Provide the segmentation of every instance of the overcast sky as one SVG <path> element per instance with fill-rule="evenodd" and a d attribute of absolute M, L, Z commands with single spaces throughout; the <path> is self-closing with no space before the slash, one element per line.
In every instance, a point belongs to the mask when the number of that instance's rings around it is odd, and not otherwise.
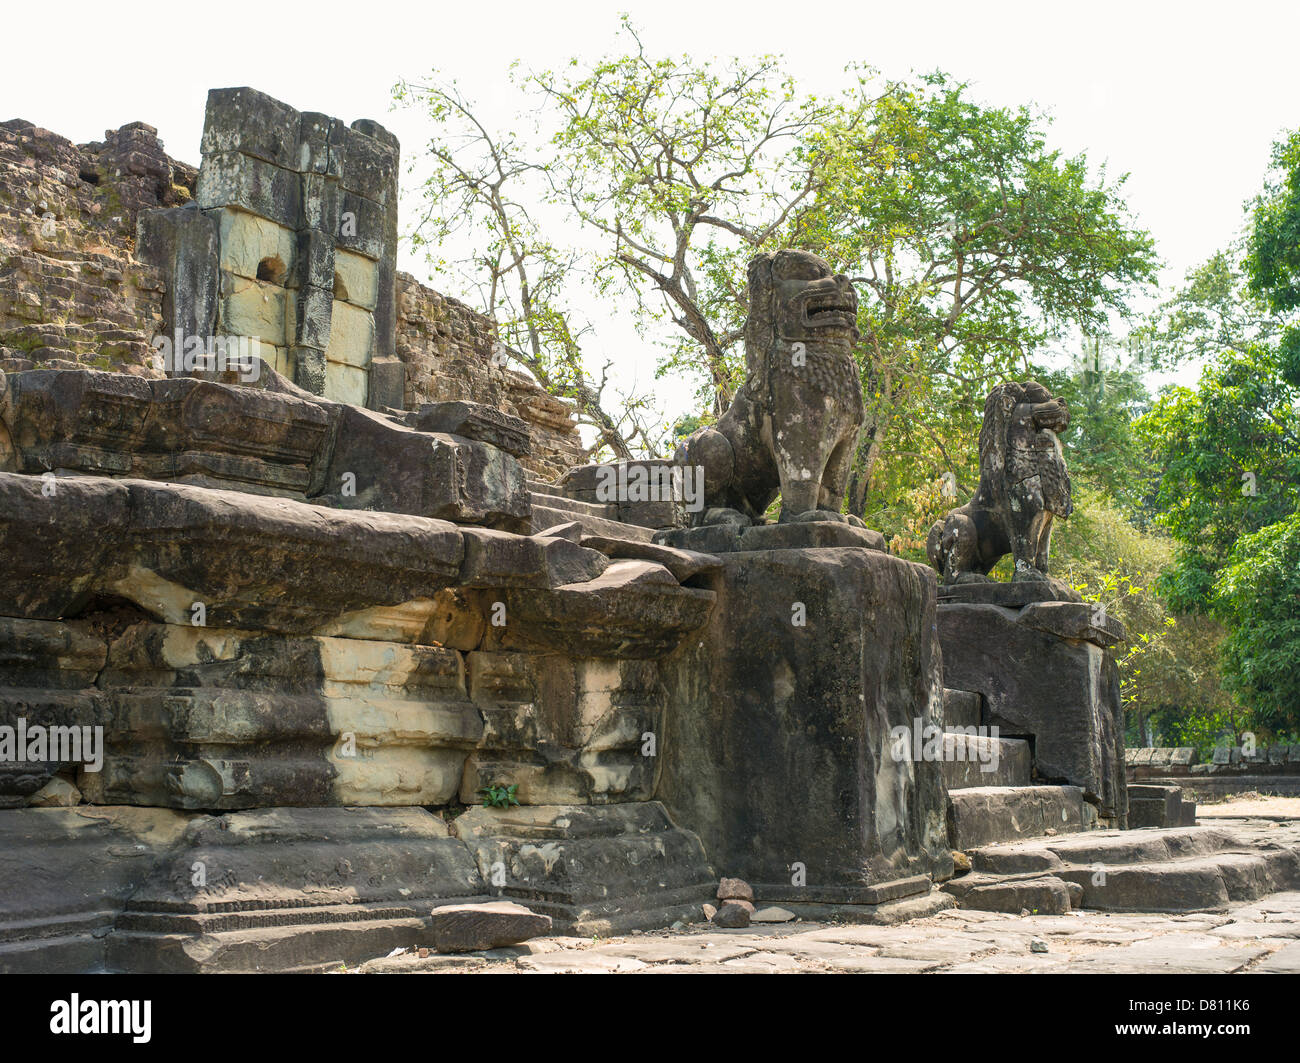
<path fill-rule="evenodd" d="M 1140 222 L 1154 233 L 1169 283 L 1228 241 L 1242 223 L 1242 203 L 1260 188 L 1271 143 L 1284 129 L 1300 125 L 1300 2 L 1220 2 L 964 3 L 770 3 L 661 0 L 572 5 L 533 2 L 285 4 L 226 2 L 110 5 L 97 3 L 9 4 L 0 19 L 7 45 L 0 71 L 0 118 L 22 117 L 79 142 L 102 138 L 104 131 L 138 119 L 155 126 L 172 156 L 197 165 L 206 91 L 215 86 L 252 85 L 300 109 L 322 111 L 344 119 L 374 117 L 400 136 L 406 157 L 418 151 L 423 123 L 413 111 L 390 112 L 391 86 L 398 77 L 418 78 L 434 66 L 459 80 L 462 89 L 503 118 L 514 104 L 504 80 L 511 59 L 540 68 L 611 51 L 620 9 L 630 12 L 650 50 L 701 57 L 779 52 L 794 75 L 814 91 L 835 90 L 849 61 L 867 62 L 892 78 L 938 68 L 972 83 L 974 97 L 997 105 L 1037 104 L 1055 117 L 1049 140 L 1068 153 L 1083 151 L 1114 174 L 1128 172 L 1127 198 Z M 606 328 L 604 353 L 647 380 L 654 355 L 626 350 L 630 333 Z M 422 263 L 407 257 L 400 265 L 438 287 Z"/>

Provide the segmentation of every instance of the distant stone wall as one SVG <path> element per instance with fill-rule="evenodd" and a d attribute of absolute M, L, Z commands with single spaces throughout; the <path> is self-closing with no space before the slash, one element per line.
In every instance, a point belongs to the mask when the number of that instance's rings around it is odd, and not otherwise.
<path fill-rule="evenodd" d="M 69 368 L 81 365 L 152 376 L 150 341 L 161 325 L 162 276 L 132 257 L 137 214 L 142 210 L 182 204 L 192 196 L 196 170 L 167 158 L 153 128 L 137 122 L 106 133 L 104 142 L 78 146 L 27 121 L 13 120 L 0 124 L 0 372 L 37 367 Z"/>
<path fill-rule="evenodd" d="M 1300 744 L 1276 743 L 1248 750 L 1238 746 L 1216 746 L 1209 762 L 1200 764 L 1197 750 L 1191 747 L 1127 748 L 1124 753 L 1129 782 L 1179 785 L 1194 791 L 1201 798 L 1251 791 L 1288 794 L 1300 793 Z"/>
<path fill-rule="evenodd" d="M 527 421 L 532 435 L 532 456 L 521 461 L 534 476 L 553 481 L 573 466 L 583 463 L 586 453 L 575 428 L 570 406 L 543 390 L 525 374 L 493 365 L 490 361 L 495 339 L 492 320 L 456 300 L 423 286 L 408 273 L 397 274 L 398 303 L 397 355 L 406 365 L 405 407 L 413 408 L 422 402 L 466 400 L 489 404 Z"/>
<path fill-rule="evenodd" d="M 141 211 L 184 205 L 194 197 L 197 169 L 168 157 L 154 128 L 138 121 L 105 133 L 103 142 L 79 145 L 22 119 L 0 123 L 0 373 L 36 368 L 98 368 L 158 379 L 151 339 L 162 330 L 165 287 L 160 271 L 136 259 L 136 222 Z M 586 457 L 569 406 L 546 393 L 526 375 L 490 364 L 494 333 L 491 319 L 423 285 L 407 273 L 398 275 L 396 352 L 406 367 L 404 405 L 411 409 L 423 402 L 463 399 L 493 405 L 528 422 L 534 455 L 522 461 L 531 475 L 552 481 Z"/>

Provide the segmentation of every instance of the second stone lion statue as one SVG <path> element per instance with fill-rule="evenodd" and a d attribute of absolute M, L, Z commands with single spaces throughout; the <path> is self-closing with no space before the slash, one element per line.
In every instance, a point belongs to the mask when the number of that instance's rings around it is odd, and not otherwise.
<path fill-rule="evenodd" d="M 779 490 L 782 501 L 780 521 L 847 520 L 859 526 L 862 522 L 839 513 L 864 412 L 859 372 L 851 347 L 856 339 L 857 296 L 846 276 L 835 275 L 825 260 L 805 251 L 785 250 L 755 256 L 748 265 L 749 311 L 745 330 L 746 380 L 717 424 L 697 430 L 678 447 L 675 464 L 702 468 L 705 503 L 694 524 L 758 524 Z"/>
<path fill-rule="evenodd" d="M 927 538 L 927 556 L 946 584 L 983 580 L 1002 557 L 1011 552 L 1014 560 L 1013 581 L 1051 581 L 1048 572 L 1052 518 L 1069 516 L 1072 511 L 1071 486 L 1058 434 L 1069 425 L 1069 406 L 1033 380 L 999 385 L 987 396 L 979 441 L 980 481 L 972 500 L 933 525 Z"/>

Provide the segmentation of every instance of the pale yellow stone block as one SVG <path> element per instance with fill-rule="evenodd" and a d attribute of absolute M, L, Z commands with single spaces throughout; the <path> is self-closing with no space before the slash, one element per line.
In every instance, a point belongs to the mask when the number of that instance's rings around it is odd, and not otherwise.
<path fill-rule="evenodd" d="M 365 406 L 368 393 L 368 371 L 338 362 L 326 361 L 325 399 L 361 406 Z"/>
<path fill-rule="evenodd" d="M 441 675 L 425 674 L 418 697 L 407 695 L 418 669 L 431 665 L 428 655 L 397 644 L 325 637 L 318 639 L 323 675 L 322 688 L 331 731 L 341 738 L 329 755 L 337 774 L 332 787 L 337 803 L 387 806 L 444 804 L 458 791 L 466 757 L 481 734 L 481 718 L 464 693 L 463 659 L 453 653 L 446 654 Z"/>
<path fill-rule="evenodd" d="M 296 239 L 295 234 L 289 229 L 244 211 L 228 208 L 220 211 L 220 267 L 245 278 L 275 281 L 277 276 L 258 278 L 259 266 L 266 262 L 266 271 L 278 275 L 280 285 L 292 284 Z"/>
<path fill-rule="evenodd" d="M 409 644 L 420 642 L 420 637 L 436 615 L 443 612 L 438 601 L 425 598 L 389 606 L 377 606 L 346 613 L 327 623 L 315 632 L 319 635 Z"/>
<path fill-rule="evenodd" d="M 374 335 L 374 321 L 371 312 L 335 299 L 332 304 L 332 311 L 329 342 L 326 351 L 326 359 L 359 368 L 367 367 L 370 361 Z"/>
<path fill-rule="evenodd" d="M 378 266 L 374 261 L 352 252 L 335 249 L 336 298 L 342 298 L 352 305 L 373 311 L 377 304 Z M 339 283 L 344 288 L 346 295 L 339 293 Z"/>
<path fill-rule="evenodd" d="M 250 279 L 224 271 L 221 275 L 222 292 L 219 331 L 222 335 L 255 337 L 272 346 L 285 343 L 285 290 L 273 284 Z"/>
<path fill-rule="evenodd" d="M 292 353 L 288 348 L 263 344 L 261 350 L 261 357 L 281 376 L 292 382 L 294 369 L 294 361 Z"/>

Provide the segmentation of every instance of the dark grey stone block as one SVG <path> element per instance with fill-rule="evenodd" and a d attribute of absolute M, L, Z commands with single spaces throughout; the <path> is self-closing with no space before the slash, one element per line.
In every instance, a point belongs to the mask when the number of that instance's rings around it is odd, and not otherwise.
<path fill-rule="evenodd" d="M 184 336 L 210 337 L 215 331 L 219 284 L 218 267 L 219 253 L 217 220 L 194 207 L 144 211 L 137 220 L 137 258 L 161 269 L 167 279 L 167 289 L 163 297 L 163 317 L 164 335 L 173 341 L 177 330 Z"/>
<path fill-rule="evenodd" d="M 295 170 L 298 165 L 299 114 L 294 108 L 250 87 L 211 89 L 208 94 L 201 150 L 204 157 L 230 152 L 238 152 L 288 170 Z"/>
<path fill-rule="evenodd" d="M 237 152 L 225 152 L 205 157 L 198 176 L 196 202 L 204 210 L 222 207 L 237 207 L 292 229 L 297 229 L 302 203 L 301 179 L 295 172 Z"/>

